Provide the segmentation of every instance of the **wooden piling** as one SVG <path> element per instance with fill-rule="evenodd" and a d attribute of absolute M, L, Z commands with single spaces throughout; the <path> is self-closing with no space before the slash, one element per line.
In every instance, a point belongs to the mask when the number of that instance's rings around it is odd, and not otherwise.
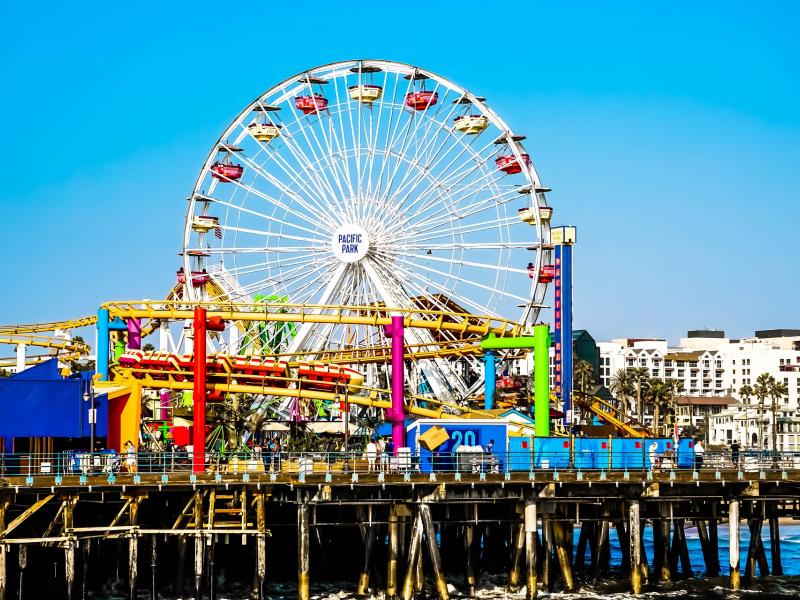
<path fill-rule="evenodd" d="M 418 565 L 421 560 L 421 550 L 423 534 L 423 523 L 418 511 L 413 521 L 407 560 L 402 592 L 402 596 L 403 600 L 412 600 L 414 593 L 414 589 Z"/>
<path fill-rule="evenodd" d="M 525 548 L 526 532 L 523 518 L 523 521 L 515 525 L 513 534 L 514 542 L 511 565 L 509 572 L 508 588 L 510 592 L 515 592 L 520 588 L 521 572 Z"/>
<path fill-rule="evenodd" d="M 374 526 L 369 524 L 364 526 L 365 531 L 363 536 L 364 548 L 364 555 L 361 574 L 360 574 L 357 589 L 357 595 L 361 596 L 365 596 L 369 594 L 369 578 L 371 563 L 371 555 L 375 537 Z"/>
<path fill-rule="evenodd" d="M 8 545 L 0 543 L 0 600 L 5 600 L 7 587 L 7 559 Z M 0 535 L 4 535 L 6 528 L 6 510 L 9 504 L 6 498 L 0 499 Z"/>
<path fill-rule="evenodd" d="M 442 567 L 439 549 L 436 539 L 436 534 L 431 515 L 430 507 L 427 503 L 423 503 L 418 506 L 422 520 L 434 577 L 437 590 L 440 600 L 449 600 L 449 594 Z"/>
<path fill-rule="evenodd" d="M 475 571 L 473 562 L 474 548 L 473 549 L 474 527 L 471 523 L 464 526 L 464 540 L 465 562 L 465 584 L 467 596 L 472 597 L 475 595 L 476 585 Z"/>
<path fill-rule="evenodd" d="M 774 515 L 769 518 L 770 543 L 772 563 L 772 576 L 782 576 L 783 572 L 781 554 L 779 521 L 777 516 Z"/>
<path fill-rule="evenodd" d="M 640 526 L 640 504 L 638 500 L 632 500 L 629 505 L 629 524 L 628 528 L 630 565 L 630 575 L 632 592 L 637 595 L 642 593 L 642 550 Z"/>
<path fill-rule="evenodd" d="M 256 521 L 258 532 L 256 539 L 256 575 L 258 600 L 263 600 L 264 596 L 264 586 L 266 574 L 266 501 L 264 492 L 259 492 L 256 497 Z"/>
<path fill-rule="evenodd" d="M 309 507 L 307 502 L 304 501 L 298 504 L 298 600 L 309 600 L 310 594 L 310 553 L 309 530 Z"/>
<path fill-rule="evenodd" d="M 21 600 L 24 598 L 24 577 L 27 567 L 27 544 L 20 544 L 18 551 L 19 582 L 18 589 L 18 599 Z"/>
<path fill-rule="evenodd" d="M 136 598 L 136 591 L 138 572 L 138 532 L 135 528 L 138 523 L 138 519 L 139 497 L 133 496 L 129 506 L 129 515 L 130 525 L 134 527 L 130 534 L 128 542 L 129 548 L 129 563 L 128 578 L 130 598 Z"/>
<path fill-rule="evenodd" d="M 73 537 L 74 533 L 73 510 L 78 496 L 66 495 L 63 502 L 63 529 L 64 535 L 68 538 L 64 545 L 65 559 L 65 572 L 66 594 L 67 599 L 71 600 L 73 596 L 75 573 L 75 547 L 76 543 Z"/>
<path fill-rule="evenodd" d="M 525 558 L 526 556 L 526 600 L 533 600 L 537 595 L 537 547 L 538 543 L 537 524 L 537 511 L 535 502 L 529 501 L 525 503 L 524 512 Z"/>
<path fill-rule="evenodd" d="M 203 564 L 204 560 L 204 537 L 201 531 L 195 532 L 194 557 L 195 598 L 201 598 L 202 588 Z"/>
<path fill-rule="evenodd" d="M 729 503 L 729 554 L 730 576 L 730 586 L 732 590 L 740 590 L 740 561 L 739 538 L 739 500 L 731 500 Z"/>
<path fill-rule="evenodd" d="M 158 555 L 157 550 L 157 535 L 153 534 L 151 536 L 151 560 L 150 564 L 151 568 L 151 600 L 158 600 L 157 579 L 157 559 Z"/>
<path fill-rule="evenodd" d="M 671 582 L 672 578 L 672 571 L 670 551 L 670 542 L 671 524 L 669 519 L 662 517 L 658 523 L 660 530 L 659 542 L 661 547 L 653 549 L 659 556 L 659 580 L 663 583 Z"/>
<path fill-rule="evenodd" d="M 604 520 L 597 524 L 596 523 L 595 546 L 593 565 L 593 577 L 596 582 L 599 578 L 601 569 L 603 566 L 604 561 L 603 559 L 608 545 L 609 527 L 608 521 Z"/>
<path fill-rule="evenodd" d="M 614 523 L 619 543 L 621 556 L 620 571 L 622 576 L 629 575 L 631 562 L 630 555 L 630 545 L 628 533 L 625 524 L 625 517 L 623 513 L 622 519 Z"/>
<path fill-rule="evenodd" d="M 569 529 L 566 523 L 561 521 L 552 521 L 551 524 L 553 535 L 553 542 L 565 591 L 570 592 L 574 590 L 574 584 L 571 566 L 571 558 L 569 550 L 568 531 Z"/>
<path fill-rule="evenodd" d="M 389 508 L 388 545 L 387 549 L 388 553 L 386 583 L 386 595 L 389 600 L 393 600 L 397 595 L 397 566 L 399 550 L 399 529 L 398 516 L 395 507 L 393 506 Z"/>

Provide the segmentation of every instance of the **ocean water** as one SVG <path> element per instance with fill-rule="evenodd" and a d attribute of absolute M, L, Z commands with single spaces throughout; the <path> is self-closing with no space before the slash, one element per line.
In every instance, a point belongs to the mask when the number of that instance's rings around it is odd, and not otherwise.
<path fill-rule="evenodd" d="M 759 578 L 749 587 L 742 581 L 743 590 L 734 592 L 727 588 L 728 559 L 729 541 L 727 527 L 719 527 L 719 553 L 722 577 L 707 579 L 703 577 L 704 562 L 696 529 L 686 527 L 686 534 L 693 571 L 697 578 L 678 581 L 670 584 L 655 584 L 648 586 L 639 598 L 651 600 L 693 600 L 697 599 L 724 600 L 765 600 L 800 596 L 800 525 L 782 524 L 781 529 L 781 551 L 784 576 Z M 629 593 L 627 580 L 607 579 L 596 584 L 576 574 L 577 591 L 573 593 L 555 592 L 551 593 L 540 591 L 538 597 L 565 600 L 630 600 L 637 598 Z M 506 577 L 498 575 L 481 577 L 476 596 L 479 600 L 499 600 L 504 599 L 525 600 L 525 589 L 512 593 L 505 589 Z M 312 600 L 355 600 L 355 582 L 315 582 L 312 578 L 311 594 Z M 214 599 L 219 600 L 250 600 L 248 585 L 236 585 L 218 578 Z M 264 590 L 268 598 L 274 600 L 296 600 L 296 586 L 292 582 L 269 583 Z M 620 550 L 615 531 L 611 528 L 610 533 L 612 571 L 620 562 Z M 464 598 L 461 580 L 450 574 L 448 578 L 451 598 Z M 744 569 L 749 537 L 747 527 L 740 528 L 741 565 Z M 125 598 L 124 594 L 106 590 L 98 594 L 90 594 L 89 597 L 113 600 Z M 653 552 L 651 527 L 645 529 L 645 545 L 651 568 Z M 771 564 L 768 530 L 765 526 L 762 536 L 768 560 Z M 139 599 L 152 598 L 144 580 L 138 592 Z M 429 581 L 426 590 L 430 599 L 437 598 Z M 163 600 L 178 600 L 173 596 L 158 595 Z M 377 592 L 374 600 L 384 600 L 383 592 Z M 182 596 L 179 600 L 189 600 L 190 596 Z"/>

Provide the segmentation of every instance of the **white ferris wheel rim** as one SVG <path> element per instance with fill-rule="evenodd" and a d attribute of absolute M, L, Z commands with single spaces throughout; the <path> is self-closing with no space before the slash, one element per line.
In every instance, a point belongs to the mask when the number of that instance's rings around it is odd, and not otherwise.
<path fill-rule="evenodd" d="M 530 229 L 537 234 L 538 242 L 530 242 L 530 246 L 538 243 L 538 249 L 533 260 L 536 274 L 540 271 L 549 252 L 544 249 L 550 240 L 549 223 L 539 217 L 539 208 L 547 205 L 539 178 L 532 161 L 523 160 L 523 155 L 527 155 L 520 139 L 516 138 L 508 125 L 482 99 L 447 79 L 423 68 L 401 63 L 383 60 L 360 59 L 330 63 L 304 71 L 286 79 L 259 95 L 228 125 L 212 148 L 198 176 L 190 199 L 184 230 L 183 248 L 184 262 L 183 266 L 187 277 L 191 274 L 191 258 L 188 251 L 192 246 L 192 219 L 204 194 L 203 183 L 208 181 L 211 167 L 219 153 L 219 148 L 228 144 L 233 145 L 248 134 L 244 123 L 257 107 L 267 99 L 280 95 L 287 101 L 299 90 L 312 90 L 311 80 L 322 74 L 329 78 L 353 76 L 353 68 L 358 68 L 359 82 L 365 67 L 377 67 L 382 72 L 395 74 L 398 80 L 401 75 L 421 75 L 432 82 L 437 90 L 439 86 L 454 95 L 463 98 L 492 124 L 505 139 L 508 148 L 523 168 L 522 174 L 527 183 L 529 199 L 527 205 L 536 212 L 536 227 Z M 540 283 L 534 278 L 528 298 L 518 298 L 522 303 L 522 312 L 519 318 L 520 322 L 525 323 L 531 315 L 536 316 L 544 298 L 547 283 Z M 200 299 L 191 285 L 186 285 L 188 299 Z M 455 244 L 439 244 L 426 244 L 440 250 Z M 341 278 L 341 270 L 335 265 L 332 272 Z M 487 316 L 498 316 L 487 310 Z M 518 273 L 523 270 L 510 268 L 514 272 Z M 236 253 L 244 253 L 240 248 Z"/>

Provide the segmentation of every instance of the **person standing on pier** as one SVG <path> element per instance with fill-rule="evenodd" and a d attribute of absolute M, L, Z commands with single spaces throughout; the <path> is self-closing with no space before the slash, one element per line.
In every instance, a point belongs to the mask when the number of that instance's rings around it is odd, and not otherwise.
<path fill-rule="evenodd" d="M 695 440 L 694 447 L 694 456 L 695 470 L 701 469 L 703 464 L 704 458 L 704 448 L 701 440 L 699 438 Z"/>
<path fill-rule="evenodd" d="M 125 463 L 127 471 L 130 473 L 136 473 L 136 450 L 131 440 L 127 440 L 125 444 L 126 459 Z"/>
<path fill-rule="evenodd" d="M 731 459 L 733 467 L 739 469 L 740 450 L 740 446 L 737 440 L 734 440 L 731 445 Z"/>

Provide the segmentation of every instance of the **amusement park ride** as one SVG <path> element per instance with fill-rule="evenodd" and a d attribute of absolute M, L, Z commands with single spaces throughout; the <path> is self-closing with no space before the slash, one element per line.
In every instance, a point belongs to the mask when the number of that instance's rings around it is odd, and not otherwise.
<path fill-rule="evenodd" d="M 109 395 L 109 446 L 141 438 L 143 406 L 169 430 L 171 409 L 182 403 L 191 407 L 194 463 L 202 469 L 208 405 L 236 398 L 265 419 L 299 423 L 338 415 L 346 427 L 360 410 L 391 423 L 395 449 L 406 445 L 406 418 L 494 418 L 496 378 L 531 351 L 535 354 L 532 434 L 550 436 L 551 402 L 564 414 L 562 433 L 578 418 L 572 399 L 572 250 L 575 228 L 550 226 L 553 212 L 523 141 L 488 105 L 486 100 L 429 71 L 391 61 L 345 61 L 315 68 L 280 82 L 245 107 L 214 143 L 189 196 L 177 282 L 164 301 L 108 302 L 92 317 L 70 322 L 0 327 L 0 343 L 17 345 L 17 368 L 27 365 L 25 348 L 43 346 L 56 350 L 63 359 L 90 352 L 86 344 L 40 333 L 96 325 L 97 392 Z M 646 429 L 621 417 L 599 399 L 577 398 L 580 408 L 612 425 L 622 435 L 643 436 Z M 549 284 L 554 284 L 554 329 L 540 322 Z M 554 346 L 555 390 L 550 389 L 550 341 Z"/>

